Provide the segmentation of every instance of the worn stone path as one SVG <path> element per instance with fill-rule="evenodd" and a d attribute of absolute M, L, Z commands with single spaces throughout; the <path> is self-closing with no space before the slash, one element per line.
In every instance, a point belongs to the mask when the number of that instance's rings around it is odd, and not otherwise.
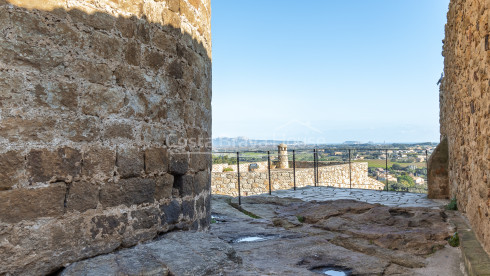
<path fill-rule="evenodd" d="M 364 202 L 374 204 L 378 203 L 384 205 L 392 207 L 426 207 L 428 208 L 435 207 L 439 208 L 447 204 L 448 200 L 436 200 L 428 199 L 426 194 L 422 194 L 403 192 L 381 191 L 358 189 L 351 189 L 328 187 L 316 187 L 308 186 L 307 187 L 297 188 L 296 192 L 292 189 L 276 191 L 272 191 L 272 196 L 275 196 L 283 198 L 296 198 L 305 201 L 322 201 L 331 200 L 350 199 Z"/>

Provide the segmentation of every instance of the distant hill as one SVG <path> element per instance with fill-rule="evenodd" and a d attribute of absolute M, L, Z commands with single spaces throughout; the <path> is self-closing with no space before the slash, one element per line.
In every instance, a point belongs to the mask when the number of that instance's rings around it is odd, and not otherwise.
<path fill-rule="evenodd" d="M 213 138 L 213 147 L 234 147 L 232 148 L 246 147 L 265 146 L 278 145 L 282 143 L 289 145 L 302 145 L 306 144 L 302 141 L 284 140 L 259 140 L 249 139 L 245 137 L 239 137 L 233 138 L 225 137 Z"/>

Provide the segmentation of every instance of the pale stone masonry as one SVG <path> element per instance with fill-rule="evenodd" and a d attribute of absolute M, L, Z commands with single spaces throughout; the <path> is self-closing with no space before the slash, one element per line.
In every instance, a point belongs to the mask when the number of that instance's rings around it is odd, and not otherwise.
<path fill-rule="evenodd" d="M 490 69 L 490 0 L 451 0 L 447 20 L 443 50 L 444 60 L 444 76 L 440 89 L 440 107 L 441 141 L 447 138 L 448 163 L 447 168 L 448 182 L 447 197 L 457 198 L 458 208 L 466 214 L 478 238 L 483 244 L 487 252 L 490 252 L 490 95 L 489 91 Z M 447 189 L 440 189 L 442 193 Z"/>
<path fill-rule="evenodd" d="M 51 0 L 47 1 L 13 0 L 0 0 L 0 275 L 46 275 L 68 263 L 131 246 L 173 229 L 208 229 L 210 217 L 210 181 L 211 159 L 210 153 L 211 121 L 211 57 L 210 0 L 117 0 Z"/>
<path fill-rule="evenodd" d="M 349 176 L 349 164 L 336 165 L 319 167 L 319 186 L 326 186 L 342 188 L 351 188 L 350 176 L 352 178 L 352 188 L 378 190 L 384 190 L 385 184 L 369 177 L 368 174 L 368 163 L 364 162 L 351 164 L 352 173 Z M 245 196 L 268 193 L 269 189 L 269 178 L 267 170 L 263 170 L 255 172 L 240 172 L 241 189 L 242 195 Z M 238 172 L 213 172 L 211 184 L 212 193 L 215 194 L 238 196 Z M 271 171 L 272 189 L 273 191 L 290 189 L 294 187 L 294 174 L 292 169 L 275 169 Z M 296 187 L 314 186 L 314 168 L 296 169 Z M 302 167 L 306 167 L 305 162 L 298 162 Z"/>

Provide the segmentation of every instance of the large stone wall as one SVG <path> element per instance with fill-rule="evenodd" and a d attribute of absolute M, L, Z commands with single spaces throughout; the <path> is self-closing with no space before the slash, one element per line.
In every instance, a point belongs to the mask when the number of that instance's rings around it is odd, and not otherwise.
<path fill-rule="evenodd" d="M 173 229 L 205 229 L 209 226 L 210 180 L 211 158 L 210 153 L 211 121 L 211 58 L 210 1 L 206 0 L 77 0 L 30 1 L 26 0 L 0 1 L 0 275 L 40 275 L 52 272 L 65 264 L 132 245 Z"/>
<path fill-rule="evenodd" d="M 444 42 L 443 54 L 445 58 L 444 65 L 444 71 L 445 75 L 440 88 L 440 108 L 441 140 L 447 137 L 448 147 L 448 165 L 449 191 L 450 197 L 456 197 L 459 209 L 466 213 L 478 237 L 488 252 L 490 252 L 490 124 L 490 95 L 489 91 L 490 57 L 490 28 L 489 24 L 490 12 L 490 2 L 486 0 L 451 0 L 447 16 L 446 35 Z"/>
<path fill-rule="evenodd" d="M 352 163 L 352 172 L 349 176 L 349 164 L 319 167 L 319 185 L 343 188 L 350 188 L 350 177 L 352 178 L 352 188 L 365 189 L 382 190 L 385 188 L 385 184 L 369 177 L 368 174 L 368 163 Z M 241 191 L 243 196 L 254 195 L 268 193 L 269 189 L 269 175 L 265 170 L 260 172 L 248 172 L 240 173 Z M 211 184 L 212 193 L 225 195 L 238 196 L 238 174 L 235 172 L 213 172 Z M 294 174 L 292 169 L 278 169 L 271 171 L 271 190 L 279 190 L 290 189 L 294 187 Z M 314 186 L 314 168 L 309 169 L 296 169 L 296 187 Z"/>

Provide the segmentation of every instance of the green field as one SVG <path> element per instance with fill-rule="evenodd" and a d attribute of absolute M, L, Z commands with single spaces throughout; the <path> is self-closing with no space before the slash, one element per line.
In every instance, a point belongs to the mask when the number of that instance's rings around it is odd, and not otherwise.
<path fill-rule="evenodd" d="M 368 163 L 368 167 L 375 168 L 385 168 L 386 166 L 386 161 L 384 160 L 378 159 L 380 160 L 355 160 L 352 162 L 366 162 Z M 426 166 L 426 162 L 410 163 L 404 163 L 394 162 L 388 161 L 388 167 L 390 167 L 394 164 L 397 164 L 403 167 L 407 167 L 410 165 L 414 165 L 418 167 L 416 168 L 425 168 Z"/>

